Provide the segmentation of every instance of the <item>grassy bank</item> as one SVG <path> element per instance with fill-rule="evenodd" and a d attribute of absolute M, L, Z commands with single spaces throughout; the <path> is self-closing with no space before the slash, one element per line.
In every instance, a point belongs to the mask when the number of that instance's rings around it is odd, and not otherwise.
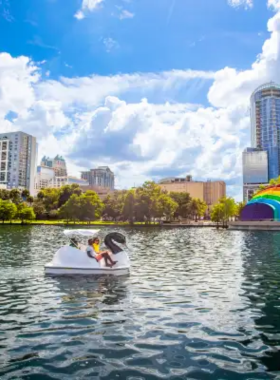
<path fill-rule="evenodd" d="M 21 220 L 14 220 L 10 221 L 0 222 L 0 227 L 2 223 L 2 225 L 23 225 L 21 224 L 28 225 L 50 225 L 65 226 L 69 225 L 70 226 L 110 226 L 114 225 L 123 226 L 129 226 L 129 222 L 118 222 L 108 221 L 110 222 L 104 221 L 82 222 L 83 221 L 75 222 L 67 222 L 63 220 L 37 220 L 27 221 L 23 223 L 22 222 Z M 145 223 L 141 222 L 135 222 L 134 225 L 146 225 Z M 160 225 L 157 223 L 152 223 L 149 225 L 153 226 Z"/>
<path fill-rule="evenodd" d="M 6 221 L 3 223 L 0 222 L 0 226 L 17 226 L 21 225 L 28 226 L 34 225 L 35 226 L 57 226 L 66 227 L 70 226 L 83 227 L 132 227 L 128 222 L 116 222 L 96 221 L 88 223 L 89 222 L 75 222 L 77 223 L 71 222 L 67 223 L 66 221 L 62 220 L 39 220 L 27 221 L 23 223 L 19 220 L 14 220 L 10 221 Z M 176 223 L 164 224 L 160 225 L 159 223 L 153 223 L 147 224 L 143 222 L 135 222 L 133 226 L 136 227 L 150 228 L 154 227 L 177 228 L 187 228 L 212 227 L 217 227 L 217 223 L 199 221 L 201 222 L 183 223 Z"/>

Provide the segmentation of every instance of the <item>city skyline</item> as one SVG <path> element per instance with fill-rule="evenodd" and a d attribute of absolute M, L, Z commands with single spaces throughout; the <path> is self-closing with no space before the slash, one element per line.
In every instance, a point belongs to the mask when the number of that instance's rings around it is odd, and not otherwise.
<path fill-rule="evenodd" d="M 270 180 L 278 178 L 280 174 L 280 85 L 274 82 L 270 82 L 260 85 L 252 94 L 250 100 L 251 106 L 250 110 L 251 124 L 251 147 L 247 147 L 243 152 L 242 156 L 243 170 L 243 199 L 246 204 L 251 199 L 260 186 L 268 184 Z"/>
<path fill-rule="evenodd" d="M 35 136 L 40 144 L 39 157 L 46 155 L 52 157 L 58 153 L 66 157 L 69 173 L 78 176 L 80 171 L 99 166 L 109 166 L 119 180 L 115 187 L 128 188 L 149 179 L 157 180 L 170 176 L 183 176 L 189 173 L 198 179 L 222 179 L 226 181 L 228 194 L 242 200 L 242 152 L 250 143 L 250 95 L 258 86 L 271 81 L 279 82 L 280 53 L 279 44 L 279 1 L 243 1 L 218 0 L 214 2 L 197 1 L 137 2 L 125 2 L 121 0 L 103 1 L 94 9 L 81 8 L 82 0 L 69 0 L 67 9 L 58 1 L 41 0 L 40 8 L 35 0 L 31 0 L 18 7 L 11 1 L 8 9 L 5 1 L 0 7 L 6 7 L 0 17 L 0 30 L 16 37 L 0 41 L 0 89 L 2 96 L 0 108 L 0 132 L 21 130 Z"/>

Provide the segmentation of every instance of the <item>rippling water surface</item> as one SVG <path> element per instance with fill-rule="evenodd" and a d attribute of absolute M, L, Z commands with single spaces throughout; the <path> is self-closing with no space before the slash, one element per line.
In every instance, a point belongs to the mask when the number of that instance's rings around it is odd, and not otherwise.
<path fill-rule="evenodd" d="M 280 233 L 225 231 L 217 231 L 213 229 L 135 230 L 125 230 L 131 250 L 132 269 L 130 277 L 121 278 L 65 277 L 44 277 L 43 265 L 51 259 L 56 249 L 65 242 L 60 227 L 5 227 L 0 227 L 0 379 L 126 379 L 131 380 L 152 379 L 280 379 Z M 108 232 L 104 229 L 101 236 Z"/>

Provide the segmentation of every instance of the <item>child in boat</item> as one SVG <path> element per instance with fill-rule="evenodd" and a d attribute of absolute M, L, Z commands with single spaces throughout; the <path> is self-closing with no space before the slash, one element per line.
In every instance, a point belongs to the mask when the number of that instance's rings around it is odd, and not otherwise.
<path fill-rule="evenodd" d="M 98 262 L 103 258 L 104 258 L 106 266 L 109 267 L 111 267 L 117 263 L 117 262 L 112 260 L 110 256 L 108 251 L 104 251 L 100 252 L 99 247 L 99 239 L 97 238 L 96 237 L 93 241 L 92 239 L 88 240 L 88 242 L 87 253 L 89 257 L 95 258 Z"/>
<path fill-rule="evenodd" d="M 97 255 L 102 255 L 104 257 L 103 255 L 107 256 L 109 261 L 110 261 L 112 265 L 114 265 L 118 262 L 117 261 L 113 261 L 110 256 L 110 252 L 108 251 L 100 251 L 100 242 L 99 238 L 95 238 L 93 239 L 93 243 L 92 245 L 94 250 Z"/>

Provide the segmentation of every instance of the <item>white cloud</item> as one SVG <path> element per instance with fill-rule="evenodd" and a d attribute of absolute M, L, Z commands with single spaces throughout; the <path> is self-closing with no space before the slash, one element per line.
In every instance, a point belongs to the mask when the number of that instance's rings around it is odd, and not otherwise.
<path fill-rule="evenodd" d="M 78 134 L 71 150 L 71 158 L 78 166 L 93 165 L 97 163 L 110 165 L 126 185 L 133 185 L 136 172 L 141 177 L 158 179 L 173 170 L 173 173 L 184 175 L 188 172 L 202 178 L 219 178 L 230 179 L 240 177 L 241 164 L 240 153 L 247 144 L 247 131 L 249 120 L 246 107 L 232 107 L 218 110 L 200 107 L 194 109 L 190 104 L 168 104 L 159 105 L 151 104 L 144 100 L 140 103 L 134 104 L 129 104 L 115 97 L 107 97 L 103 105 L 88 115 L 88 118 L 82 133 Z"/>
<path fill-rule="evenodd" d="M 274 9 L 272 10 L 279 11 L 280 9 L 280 0 L 268 0 L 268 4 L 267 2 L 268 7 Z"/>
<path fill-rule="evenodd" d="M 150 91 L 171 93 L 189 85 L 192 80 L 198 81 L 195 87 L 199 87 L 199 81 L 209 80 L 214 79 L 215 73 L 211 72 L 196 71 L 190 70 L 173 70 L 173 71 L 158 73 L 140 73 L 117 75 L 110 77 L 94 75 L 88 77 L 68 78 L 63 77 L 58 81 L 51 80 L 40 82 L 36 87 L 38 95 L 41 99 L 46 100 L 50 99 L 54 100 L 61 101 L 65 109 L 74 105 L 79 107 L 92 109 L 100 104 L 107 95 L 116 95 L 128 92 L 143 93 L 143 97 Z"/>
<path fill-rule="evenodd" d="M 106 52 L 109 53 L 119 48 L 119 46 L 118 42 L 113 39 L 109 37 L 103 39 L 103 43 L 105 47 Z"/>
<path fill-rule="evenodd" d="M 0 120 L 7 112 L 12 111 L 20 115 L 25 114 L 30 106 L 32 105 L 35 99 L 34 89 L 33 85 L 37 82 L 39 78 L 37 68 L 30 59 L 22 56 L 14 59 L 10 54 L 2 53 L 0 55 Z"/>
<path fill-rule="evenodd" d="M 250 69 L 242 71 L 227 67 L 215 73 L 215 80 L 208 94 L 209 101 L 216 107 L 225 107 L 234 104 L 242 104 L 249 101 L 248 100 L 252 92 L 260 85 L 266 82 L 273 81 L 280 82 L 280 13 L 276 13 L 268 22 L 268 30 L 271 34 L 269 39 L 266 40 L 263 46 L 262 53 L 258 56 L 256 60 L 252 65 Z"/>
<path fill-rule="evenodd" d="M 91 12 L 98 8 L 98 6 L 104 1 L 102 0 L 83 0 L 82 3 L 81 8 L 76 12 L 77 13 L 73 16 L 79 20 L 83 19 L 85 16 L 86 12 Z"/>
<path fill-rule="evenodd" d="M 228 0 L 228 4 L 233 7 L 237 8 L 238 7 L 245 7 L 245 9 L 253 8 L 254 0 Z M 267 4 L 268 8 L 270 8 L 276 11 L 280 10 L 280 0 L 267 0 Z"/>
<path fill-rule="evenodd" d="M 119 18 L 120 20 L 134 18 L 134 14 L 130 12 L 127 10 L 122 10 L 121 15 L 120 13 Z"/>
<path fill-rule="evenodd" d="M 233 7 L 242 7 L 240 6 L 247 8 L 252 8 L 253 6 L 253 0 L 228 0 L 228 4 Z"/>
<path fill-rule="evenodd" d="M 85 17 L 84 13 L 80 10 L 78 11 L 77 12 L 77 13 L 73 16 L 79 20 L 85 19 L 83 18 Z"/>
<path fill-rule="evenodd" d="M 262 51 L 250 68 L 242 71 L 227 67 L 215 72 L 210 72 L 187 70 L 176 70 L 159 73 L 145 73 L 123 74 L 112 76 L 92 76 L 52 80 L 40 74 L 40 67 L 25 57 L 14 58 L 7 54 L 0 54 L 0 132 L 21 129 L 38 137 L 40 144 L 40 154 L 52 155 L 59 153 L 67 157 L 69 169 L 78 175 L 78 169 L 88 168 L 100 164 L 109 164 L 115 172 L 120 186 L 127 187 L 150 178 L 156 179 L 168 175 L 183 175 L 190 173 L 196 178 L 220 178 L 229 180 L 231 195 L 241 195 L 241 152 L 249 142 L 249 116 L 248 109 L 250 95 L 257 86 L 269 80 L 280 82 L 280 13 L 276 13 L 268 22 L 269 37 L 264 43 Z M 182 103 L 177 99 L 183 92 L 192 91 L 204 83 L 209 83 L 208 97 L 210 105 L 204 106 Z M 17 115 L 12 118 L 7 117 L 11 110 Z M 277 7 L 277 2 L 271 2 L 270 6 Z M 163 99 L 171 99 L 169 104 Z"/>

